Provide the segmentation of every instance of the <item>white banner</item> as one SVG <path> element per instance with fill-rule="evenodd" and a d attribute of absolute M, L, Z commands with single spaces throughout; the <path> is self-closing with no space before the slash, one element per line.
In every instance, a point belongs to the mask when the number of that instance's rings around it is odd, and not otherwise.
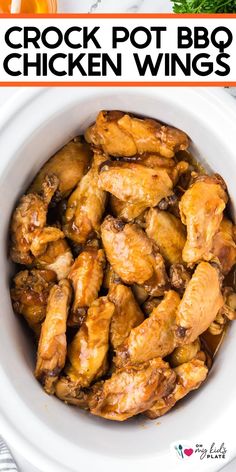
<path fill-rule="evenodd" d="M 98 17 L 94 15 L 82 17 L 25 18 L 13 17 L 0 19 L 0 81 L 1 85 L 12 84 L 84 84 L 94 83 L 103 84 L 123 83 L 128 84 L 187 84 L 236 85 L 236 18 L 210 17 L 204 18 L 195 16 L 191 18 L 179 17 L 143 17 L 139 16 L 129 17 Z"/>

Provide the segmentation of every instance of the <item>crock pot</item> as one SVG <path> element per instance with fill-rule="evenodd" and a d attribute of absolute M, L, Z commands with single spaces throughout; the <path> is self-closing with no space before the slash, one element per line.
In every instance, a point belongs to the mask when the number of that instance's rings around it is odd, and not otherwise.
<path fill-rule="evenodd" d="M 46 395 L 33 376 L 34 362 L 32 346 L 29 336 L 23 329 L 19 320 L 13 313 L 9 296 L 9 280 L 11 268 L 7 255 L 9 219 L 15 204 L 43 163 L 66 142 L 83 131 L 94 119 L 100 109 L 120 109 L 156 118 L 182 129 L 190 135 L 195 155 L 209 168 L 222 175 L 227 183 L 232 202 L 232 213 L 236 202 L 235 179 L 235 168 L 236 164 L 235 141 L 236 106 L 233 99 L 220 89 L 180 88 L 98 88 L 72 88 L 29 89 L 19 93 L 2 110 L 0 118 L 0 208 L 1 222 L 0 226 L 1 308 L 0 351 L 0 431 L 8 442 L 34 465 L 44 472 L 80 472 L 96 468 L 96 472 L 158 470 L 162 472 L 181 471 L 217 471 L 236 455 L 236 448 L 234 426 L 236 415 L 236 384 L 235 365 L 236 343 L 236 323 L 232 323 L 222 347 L 216 359 L 207 381 L 198 391 L 193 393 L 163 418 L 153 421 L 137 418 L 124 423 L 114 423 L 97 418 Z M 191 445 L 225 442 L 227 454 L 225 461 L 190 459 L 186 462 L 178 460 L 170 449 L 171 443 L 182 440 Z"/>

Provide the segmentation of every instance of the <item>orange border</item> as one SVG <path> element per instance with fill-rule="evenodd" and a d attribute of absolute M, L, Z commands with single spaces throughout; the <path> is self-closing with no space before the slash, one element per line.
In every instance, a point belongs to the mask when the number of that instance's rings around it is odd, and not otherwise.
<path fill-rule="evenodd" d="M 176 87 L 206 87 L 236 87 L 236 82 L 232 81 L 233 82 L 94 82 L 88 81 L 90 82 L 73 82 L 69 83 L 65 82 L 0 82 L 0 87 L 96 87 L 106 87 L 104 86 L 113 87 Z"/>
<path fill-rule="evenodd" d="M 91 18 L 96 19 L 119 19 L 132 18 L 130 19 L 142 18 L 146 19 L 159 18 L 173 19 L 180 18 L 199 18 L 203 19 L 205 18 L 236 19 L 236 14 L 190 14 L 160 13 L 65 13 L 67 14 L 59 13 L 56 14 L 0 14 L 0 18 L 10 19 L 19 18 L 25 19 L 32 18 L 43 18 L 47 19 L 54 18 L 59 19 L 57 18 L 71 19 L 76 18 L 87 19 Z"/>
<path fill-rule="evenodd" d="M 136 19 L 174 19 L 178 18 L 191 19 L 236 19 L 236 14 L 182 14 L 168 13 L 170 14 L 160 13 L 105 13 L 101 14 L 97 13 L 78 13 L 62 14 L 59 13 L 55 14 L 33 14 L 29 15 L 21 14 L 0 14 L 0 19 L 8 19 L 12 20 L 17 19 L 29 19 L 33 18 L 40 19 L 56 19 L 60 18 L 65 19 Z M 0 87 L 52 87 L 105 87 L 103 86 L 114 87 L 118 86 L 125 87 L 157 87 L 169 87 L 173 86 L 186 87 L 192 86 L 195 87 L 213 87 L 236 86 L 236 81 L 228 82 L 157 82 L 123 82 L 98 82 L 90 81 L 88 82 L 8 82 L 0 82 Z"/>

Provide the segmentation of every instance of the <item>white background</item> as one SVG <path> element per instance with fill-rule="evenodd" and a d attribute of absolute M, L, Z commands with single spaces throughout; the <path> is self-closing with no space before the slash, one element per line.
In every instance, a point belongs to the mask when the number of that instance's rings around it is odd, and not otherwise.
<path fill-rule="evenodd" d="M 184 82 L 195 81 L 204 83 L 214 81 L 223 83 L 236 81 L 236 19 L 192 19 L 179 18 L 139 19 L 135 18 L 123 19 L 96 19 L 91 17 L 87 19 L 64 19 L 60 18 L 54 19 L 11 19 L 5 20 L 0 29 L 0 80 L 10 82 L 66 82 L 78 82 L 98 81 L 102 82 L 109 81 L 140 82 L 144 81 L 157 82 L 172 82 L 179 81 Z M 48 60 L 58 53 L 68 54 L 73 53 L 74 60 L 81 53 L 86 54 L 81 63 L 87 73 L 87 53 L 107 53 L 116 64 L 116 53 L 122 53 L 122 77 L 117 78 L 112 69 L 108 67 L 107 77 L 82 76 L 76 69 L 72 77 L 66 76 L 59 77 L 48 71 L 47 77 L 37 78 L 35 68 L 30 68 L 30 74 L 27 78 L 23 76 L 13 77 L 4 72 L 3 59 L 14 53 L 21 54 L 26 53 L 30 62 L 35 62 L 36 53 L 47 55 Z M 165 76 L 164 55 L 175 53 L 179 56 L 183 63 L 185 63 L 186 54 L 191 54 L 191 58 L 203 53 L 210 55 L 210 59 L 204 59 L 200 62 L 214 62 L 214 71 L 223 69 L 215 63 L 220 50 L 211 41 L 208 47 L 195 49 L 194 45 L 187 49 L 177 49 L 177 28 L 187 26 L 192 30 L 197 27 L 203 27 L 207 29 L 209 39 L 216 28 L 223 27 L 228 28 L 234 36 L 233 42 L 223 51 L 231 56 L 225 61 L 231 68 L 230 74 L 222 77 L 213 72 L 208 76 L 201 76 L 193 71 L 190 77 L 185 75 L 178 66 L 176 70 L 176 76 Z M 22 28 L 27 27 L 36 27 L 42 32 L 48 27 L 58 27 L 64 34 L 72 26 L 83 28 L 87 27 L 89 32 L 96 27 L 100 28 L 95 35 L 102 49 L 97 49 L 93 42 L 89 41 L 89 49 L 80 49 L 72 50 L 63 42 L 57 49 L 47 49 L 39 39 L 40 50 L 34 48 L 31 43 L 27 49 L 13 49 L 5 43 L 5 34 L 10 28 L 17 25 Z M 140 49 L 133 46 L 130 40 L 118 44 L 117 49 L 112 49 L 112 30 L 115 26 L 119 28 L 125 26 L 131 33 L 135 28 L 144 27 L 150 32 L 151 27 L 166 27 L 166 31 L 162 32 L 161 39 L 161 49 L 156 49 L 156 36 L 152 31 L 152 41 L 146 48 Z M 154 65 L 160 52 L 164 56 L 157 76 L 152 76 L 148 68 L 144 77 L 139 76 L 133 55 L 137 53 L 142 65 L 147 54 L 151 55 Z M 11 33 L 10 39 L 13 44 L 23 44 L 23 31 Z M 67 70 L 67 59 L 57 59 L 54 66 L 60 71 Z M 22 70 L 22 59 L 12 59 L 9 66 L 14 70 Z M 82 31 L 71 34 L 71 41 L 77 44 L 82 41 Z M 144 44 L 147 38 L 144 32 L 140 32 L 134 37 L 138 44 Z M 218 32 L 215 37 L 217 45 L 221 40 L 226 44 L 228 40 L 227 34 Z M 55 44 L 59 37 L 54 33 L 49 33 L 47 39 L 50 44 Z M 199 66 L 204 72 L 207 68 Z M 118 37 L 124 35 L 119 32 Z"/>

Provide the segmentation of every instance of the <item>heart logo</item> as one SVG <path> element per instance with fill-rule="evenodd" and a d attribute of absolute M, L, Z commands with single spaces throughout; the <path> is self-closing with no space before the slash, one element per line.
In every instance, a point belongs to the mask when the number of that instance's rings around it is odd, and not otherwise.
<path fill-rule="evenodd" d="M 189 457 L 190 456 L 192 455 L 194 451 L 192 450 L 194 449 L 190 448 L 188 449 L 184 449 L 184 454 Z"/>

